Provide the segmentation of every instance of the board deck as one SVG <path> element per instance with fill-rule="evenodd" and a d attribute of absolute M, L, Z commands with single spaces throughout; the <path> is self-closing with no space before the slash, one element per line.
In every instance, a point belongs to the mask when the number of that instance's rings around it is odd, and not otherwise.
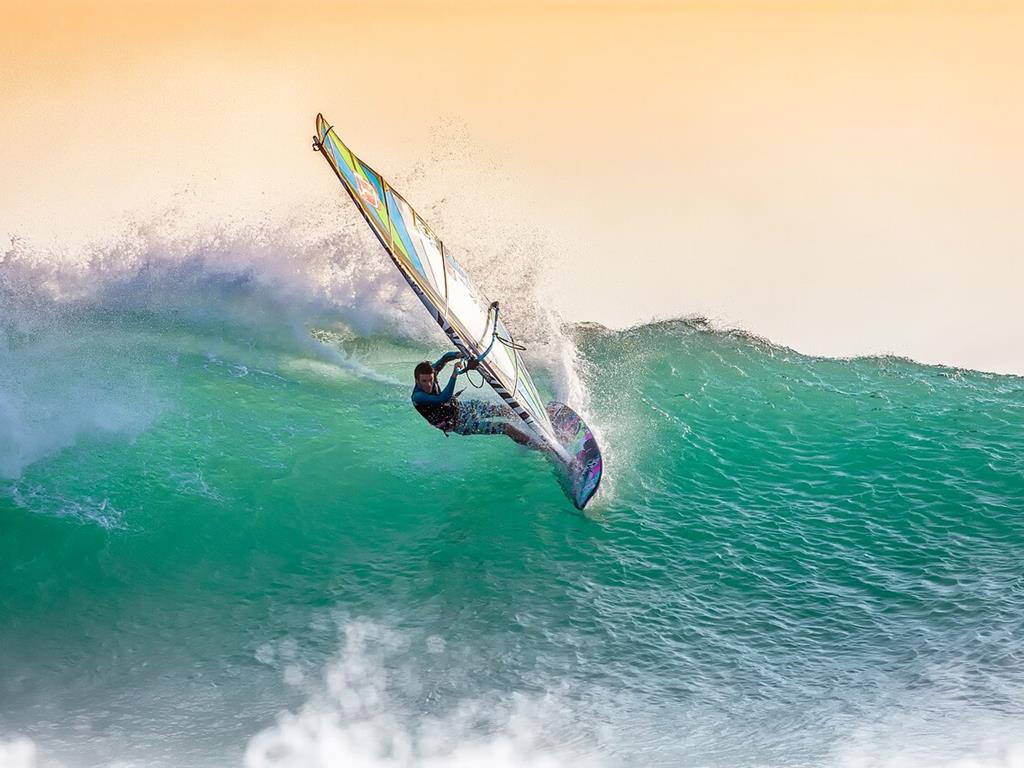
<path fill-rule="evenodd" d="M 553 401 L 548 403 L 545 409 L 559 441 L 571 457 L 571 461 L 567 463 L 557 457 L 554 458 L 560 483 L 576 507 L 582 511 L 598 488 L 603 472 L 603 459 L 597 442 L 591 430 L 581 417 L 571 408 L 565 404 Z"/>

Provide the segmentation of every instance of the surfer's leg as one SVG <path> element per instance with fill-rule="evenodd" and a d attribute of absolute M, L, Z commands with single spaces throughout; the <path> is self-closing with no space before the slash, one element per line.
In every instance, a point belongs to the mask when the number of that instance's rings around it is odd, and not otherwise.
<path fill-rule="evenodd" d="M 529 448 L 537 450 L 542 450 L 546 447 L 535 438 L 511 424 L 506 422 L 503 426 L 505 434 L 518 444 L 523 445 Z"/>
<path fill-rule="evenodd" d="M 502 410 L 502 406 L 477 400 L 459 401 L 459 412 L 456 425 L 453 431 L 461 435 L 494 434 L 505 434 L 506 423 L 495 419 L 508 417 Z M 511 410 L 506 408 L 510 414 Z"/>
<path fill-rule="evenodd" d="M 454 431 L 461 435 L 478 435 L 505 434 L 519 444 L 536 449 L 543 449 L 543 445 L 525 431 L 509 422 L 514 416 L 514 412 L 506 405 L 477 400 L 468 400 L 459 402 L 459 417 Z"/>
<path fill-rule="evenodd" d="M 483 401 L 475 401 L 478 409 L 479 418 L 488 420 L 503 419 L 507 420 L 513 418 L 514 414 L 511 408 L 503 403 L 495 403 Z"/>
<path fill-rule="evenodd" d="M 481 423 L 481 429 L 487 429 L 478 434 L 496 434 L 503 433 L 519 444 L 536 449 L 540 449 L 544 447 L 537 439 L 524 429 L 514 423 L 515 415 L 511 408 L 505 404 L 476 401 L 478 417 Z"/>

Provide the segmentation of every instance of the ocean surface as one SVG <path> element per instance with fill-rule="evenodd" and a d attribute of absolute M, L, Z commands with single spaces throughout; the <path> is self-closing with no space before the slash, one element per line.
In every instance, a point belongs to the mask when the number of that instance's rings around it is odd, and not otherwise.
<path fill-rule="evenodd" d="M 282 247 L 278 231 L 181 241 L 142 231 L 96 252 L 53 255 L 16 243 L 0 255 L 0 766 L 450 767 L 653 766 L 1006 767 L 1024 766 L 1024 379 L 881 358 L 817 359 L 691 317 L 614 331 L 588 324 L 565 326 L 500 273 L 484 290 L 500 299 L 543 393 L 577 405 L 600 434 L 608 463 L 603 489 L 583 514 L 566 501 L 546 460 L 501 437 L 444 437 L 409 406 L 412 366 L 446 349 L 383 255 L 353 234 L 322 231 Z"/>

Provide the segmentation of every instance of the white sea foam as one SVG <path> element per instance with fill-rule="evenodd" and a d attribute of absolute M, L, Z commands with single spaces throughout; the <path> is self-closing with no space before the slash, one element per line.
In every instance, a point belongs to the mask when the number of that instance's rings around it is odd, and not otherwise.
<path fill-rule="evenodd" d="M 298 711 L 281 714 L 276 724 L 252 737 L 244 753 L 245 768 L 335 768 L 357 766 L 364 768 L 478 768 L 547 768 L 604 765 L 583 740 L 565 736 L 580 730 L 571 723 L 570 713 L 557 696 L 497 695 L 464 700 L 445 713 L 416 711 L 401 701 L 403 689 L 416 684 L 394 666 L 394 655 L 409 639 L 371 623 L 358 621 L 344 625 L 342 652 L 323 671 L 321 683 Z M 425 641 L 424 654 L 444 654 L 446 645 L 433 635 Z M 282 670 L 291 685 L 303 681 L 288 664 Z M 258 654 L 264 663 L 272 661 L 276 653 L 262 646 Z"/>
<path fill-rule="evenodd" d="M 571 687 L 547 677 L 547 691 L 487 690 L 460 691 L 459 676 L 449 677 L 467 650 L 435 633 L 400 631 L 363 619 L 339 618 L 339 644 L 337 655 L 322 664 L 292 637 L 260 643 L 253 651 L 254 660 L 278 672 L 283 688 L 303 693 L 304 702 L 278 714 L 274 723 L 254 733 L 245 744 L 226 744 L 211 753 L 187 751 L 187 740 L 174 726 L 162 735 L 146 730 L 143 741 L 154 751 L 148 755 L 133 743 L 120 740 L 127 734 L 112 728 L 113 738 L 92 738 L 85 760 L 74 728 L 46 727 L 44 735 L 0 734 L 0 768 L 85 768 L 91 766 L 176 766 L 179 768 L 609 768 L 640 763 L 648 766 L 761 768 L 785 764 L 794 768 L 1024 768 L 1024 743 L 1019 738 L 1019 720 L 978 713 L 963 702 L 937 726 L 926 713 L 910 713 L 901 705 L 879 711 L 849 737 L 838 737 L 830 726 L 816 733 L 777 728 L 780 723 L 754 716 L 748 723 L 748 743 L 723 718 L 717 703 L 680 701 L 669 708 L 651 708 L 644 698 L 577 682 Z M 118 754 L 132 743 L 132 754 Z"/>
<path fill-rule="evenodd" d="M 1024 768 L 1024 742 L 999 740 L 985 746 L 983 752 L 943 758 L 940 752 L 924 750 L 911 743 L 885 748 L 869 745 L 844 749 L 831 765 L 835 768 Z M 948 742 L 946 748 L 950 752 L 959 752 L 953 742 Z"/>
<path fill-rule="evenodd" d="M 990 712 L 976 711 L 964 706 L 964 702 L 943 701 L 939 698 L 932 703 L 935 710 L 946 709 L 947 726 L 938 731 L 927 715 L 918 709 L 902 706 L 890 711 L 879 712 L 875 722 L 867 723 L 836 746 L 828 765 L 835 768 L 1024 768 L 1024 721 L 1018 716 L 997 716 Z"/>
<path fill-rule="evenodd" d="M 37 768 L 37 749 L 33 741 L 27 738 L 21 737 L 5 741 L 0 737 L 0 768 Z"/>

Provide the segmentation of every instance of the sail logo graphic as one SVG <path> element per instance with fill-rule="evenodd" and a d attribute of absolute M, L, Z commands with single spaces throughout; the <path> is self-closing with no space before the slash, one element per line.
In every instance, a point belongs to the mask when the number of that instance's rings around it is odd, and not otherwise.
<path fill-rule="evenodd" d="M 357 174 L 355 176 L 360 196 L 367 204 L 374 208 L 378 208 L 380 205 L 379 197 L 374 186 L 361 175 Z"/>

